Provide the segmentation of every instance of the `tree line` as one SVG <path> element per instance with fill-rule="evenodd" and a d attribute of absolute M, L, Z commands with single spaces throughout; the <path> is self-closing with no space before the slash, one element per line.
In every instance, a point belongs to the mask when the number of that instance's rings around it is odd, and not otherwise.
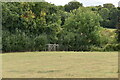
<path fill-rule="evenodd" d="M 46 2 L 10 2 L 2 3 L 2 22 L 3 36 L 2 38 L 3 52 L 27 51 L 44 51 L 46 48 L 46 44 L 53 44 L 55 43 L 60 45 L 60 50 L 69 51 L 96 51 L 94 50 L 101 51 L 115 51 L 120 49 L 120 45 L 118 43 L 116 35 L 117 31 L 115 30 L 112 34 L 111 32 L 112 38 L 108 35 L 104 35 L 104 32 L 109 33 L 110 33 L 110 31 L 106 29 L 116 29 L 117 26 L 118 28 L 118 18 L 120 15 L 120 9 L 116 7 L 112 4 L 104 4 L 103 7 L 101 5 L 97 6 L 84 7 L 82 3 L 76 1 L 72 2 L 72 1 L 67 4 L 63 6 L 57 6 L 53 4 Z"/>

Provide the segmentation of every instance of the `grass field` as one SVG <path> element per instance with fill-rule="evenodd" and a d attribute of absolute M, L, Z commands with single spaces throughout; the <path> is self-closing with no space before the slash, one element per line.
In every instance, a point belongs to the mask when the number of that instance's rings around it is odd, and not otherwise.
<path fill-rule="evenodd" d="M 2 54 L 3 62 L 3 78 L 40 78 L 117 78 L 118 76 L 117 71 L 118 73 L 118 53 L 116 52 L 23 52 L 19 53 L 10 53 Z"/>

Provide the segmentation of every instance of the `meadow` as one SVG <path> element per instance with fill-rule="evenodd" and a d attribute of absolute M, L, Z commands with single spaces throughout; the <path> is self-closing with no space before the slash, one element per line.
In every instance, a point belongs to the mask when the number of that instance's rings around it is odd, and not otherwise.
<path fill-rule="evenodd" d="M 3 78 L 117 78 L 118 76 L 118 52 L 16 52 L 14 53 L 7 53 L 1 54 L 2 56 L 2 62 Z"/>

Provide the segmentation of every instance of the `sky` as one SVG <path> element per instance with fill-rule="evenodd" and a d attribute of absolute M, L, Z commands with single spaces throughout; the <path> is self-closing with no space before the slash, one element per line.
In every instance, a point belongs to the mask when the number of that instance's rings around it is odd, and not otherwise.
<path fill-rule="evenodd" d="M 76 0 L 79 1 L 81 3 L 83 3 L 83 6 L 92 6 L 103 5 L 105 3 L 111 3 L 115 5 L 117 7 L 118 7 L 118 3 L 120 0 Z M 45 1 L 53 3 L 56 5 L 64 5 L 73 0 L 45 0 Z"/>

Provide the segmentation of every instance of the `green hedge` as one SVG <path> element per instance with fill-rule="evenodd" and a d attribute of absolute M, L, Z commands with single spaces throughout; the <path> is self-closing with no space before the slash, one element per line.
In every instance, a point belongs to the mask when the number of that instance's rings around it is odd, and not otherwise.
<path fill-rule="evenodd" d="M 3 46 L 3 49 L 2 47 L 3 52 L 9 52 L 24 51 L 40 51 L 45 50 L 45 46 L 47 43 L 47 39 L 46 35 L 41 34 L 41 35 L 35 37 L 34 35 L 30 36 L 27 36 L 25 33 L 21 32 L 17 32 L 16 34 L 12 34 L 7 31 L 6 33 L 4 30 L 3 34 L 3 38 L 2 36 L 3 44 L 2 42 Z"/>

